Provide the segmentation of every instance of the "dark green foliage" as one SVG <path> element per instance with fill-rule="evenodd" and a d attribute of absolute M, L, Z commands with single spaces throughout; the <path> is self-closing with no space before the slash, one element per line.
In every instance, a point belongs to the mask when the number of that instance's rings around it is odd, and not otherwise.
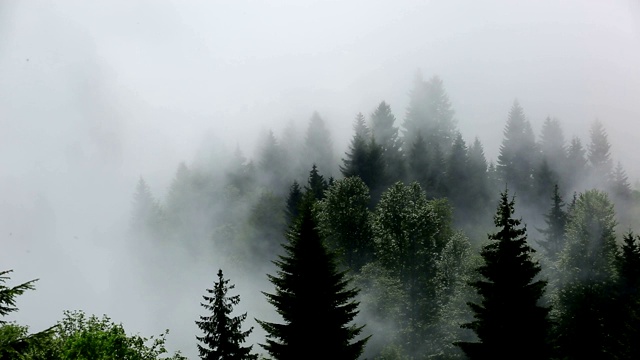
<path fill-rule="evenodd" d="M 517 195 L 526 201 L 531 199 L 531 179 L 533 175 L 534 167 L 536 159 L 536 146 L 534 136 L 529 122 L 525 117 L 523 109 L 516 100 L 509 113 L 508 119 L 504 131 L 504 138 L 501 145 L 497 163 L 497 169 L 500 175 L 502 183 L 507 185 Z"/>
<path fill-rule="evenodd" d="M 36 279 L 12 287 L 8 287 L 3 284 L 11 278 L 7 275 L 13 271 L 11 270 L 7 270 L 5 271 L 0 271 L 0 317 L 4 317 L 13 312 L 17 311 L 16 304 L 16 297 L 21 295 L 28 290 L 33 290 Z M 0 318 L 0 325 L 7 323 Z"/>
<path fill-rule="evenodd" d="M 480 303 L 468 303 L 474 313 L 474 321 L 464 324 L 463 327 L 474 331 L 478 337 L 479 342 L 463 342 L 457 343 L 471 359 L 549 359 L 550 353 L 547 338 L 550 327 L 548 317 L 549 309 L 538 304 L 544 292 L 546 281 L 536 280 L 541 268 L 531 257 L 534 251 L 526 242 L 526 228 L 520 226 L 521 220 L 512 218 L 514 211 L 514 200 L 509 201 L 507 190 L 501 194 L 501 199 L 495 218 L 495 224 L 499 231 L 489 236 L 490 243 L 484 246 L 481 253 L 485 263 L 476 270 L 484 278 L 471 284 L 481 297 Z"/>
<path fill-rule="evenodd" d="M 284 247 L 286 254 L 274 262 L 279 269 L 277 276 L 269 275 L 269 279 L 275 286 L 275 293 L 271 294 L 265 293 L 268 300 L 282 317 L 284 323 L 258 322 L 267 333 L 266 344 L 262 345 L 274 359 L 303 359 L 312 356 L 319 359 L 357 359 L 362 352 L 368 338 L 353 341 L 361 332 L 363 328 L 351 324 L 358 311 L 358 303 L 352 299 L 359 293 L 356 289 L 350 288 L 344 272 L 337 272 L 333 256 L 324 246 L 317 230 L 317 225 L 312 213 L 313 199 L 306 195 L 297 221 L 287 234 L 288 242 Z"/>
<path fill-rule="evenodd" d="M 551 198 L 552 204 L 549 210 L 545 216 L 545 222 L 547 227 L 539 231 L 544 235 L 545 239 L 537 241 L 544 250 L 545 254 L 549 260 L 553 262 L 557 261 L 560 253 L 564 247 L 565 233 L 565 228 L 567 220 L 567 214 L 563 208 L 565 205 L 560 194 L 557 183 L 554 187 L 553 194 Z"/>
<path fill-rule="evenodd" d="M 325 191 L 328 189 L 328 184 L 324 177 L 319 173 L 318 169 L 314 163 L 311 172 L 310 170 L 307 185 L 304 191 L 311 193 L 315 200 L 323 200 Z"/>
<path fill-rule="evenodd" d="M 336 164 L 334 156 L 332 140 L 328 129 L 327 129 L 323 120 L 317 112 L 314 112 L 310 120 L 305 139 L 304 152 L 306 165 L 310 163 L 315 164 L 325 173 L 330 175 L 334 173 Z"/>
<path fill-rule="evenodd" d="M 214 288 L 205 290 L 212 296 L 202 296 L 206 303 L 200 303 L 211 315 L 200 316 L 200 321 L 196 321 L 197 327 L 204 332 L 204 336 L 196 336 L 199 342 L 198 349 L 201 359 L 212 360 L 234 360 L 257 359 L 257 355 L 250 354 L 252 346 L 243 347 L 242 345 L 247 337 L 251 333 L 252 328 L 246 331 L 241 330 L 242 323 L 246 318 L 246 313 L 235 317 L 230 316 L 234 306 L 238 305 L 240 299 L 239 295 L 231 296 L 227 295 L 228 291 L 234 289 L 234 285 L 229 285 L 229 279 L 224 280 L 222 270 L 218 270 L 218 281 L 214 283 Z"/>
<path fill-rule="evenodd" d="M 386 171 L 388 175 L 388 181 L 393 182 L 404 179 L 405 175 L 405 168 L 404 159 L 402 151 L 402 142 L 398 134 L 398 129 L 395 125 L 395 116 L 392 114 L 390 106 L 383 101 L 378 106 L 371 116 L 371 128 L 372 134 L 376 141 L 383 149 L 383 157 L 385 164 Z"/>
<path fill-rule="evenodd" d="M 288 225 L 292 224 L 297 217 L 299 213 L 299 209 L 300 205 L 303 195 L 303 193 L 297 181 L 294 181 L 290 188 L 288 197 L 287 197 L 285 213 L 287 220 Z"/>
<path fill-rule="evenodd" d="M 391 275 L 401 280 L 408 297 L 407 308 L 404 312 L 401 326 L 409 333 L 406 341 L 409 353 L 416 354 L 424 344 L 426 326 L 435 319 L 437 308 L 435 304 L 436 285 L 433 280 L 437 273 L 437 260 L 453 234 L 451 228 L 451 209 L 446 200 L 427 200 L 426 195 L 417 182 L 406 186 L 398 182 L 388 189 L 382 196 L 375 210 L 373 226 L 377 258 L 383 268 L 387 269 Z"/>
<path fill-rule="evenodd" d="M 617 249 L 614 229 L 616 225 L 613 205 L 606 194 L 597 190 L 590 190 L 578 196 L 571 211 L 566 228 L 566 244 L 560 256 L 559 265 L 559 288 L 554 308 L 557 323 L 555 336 L 560 356 L 569 359 L 582 359 L 589 358 L 608 359 L 613 358 L 618 346 L 613 331 L 617 326 L 617 320 L 615 300 L 615 283 L 617 275 L 616 263 Z"/>
<path fill-rule="evenodd" d="M 640 336 L 640 238 L 629 231 L 623 238 L 623 243 L 621 252 L 618 258 L 618 269 L 619 273 L 618 286 L 618 302 L 617 307 L 620 311 L 620 322 L 617 329 L 611 329 L 612 331 L 619 330 L 621 339 L 620 340 L 621 357 L 629 359 L 636 359 L 640 357 L 640 343 L 637 341 Z"/>
<path fill-rule="evenodd" d="M 385 161 L 383 157 L 383 149 L 372 136 L 365 138 L 369 131 L 364 123 L 364 119 L 360 113 L 356 118 L 354 127 L 355 133 L 350 146 L 350 152 L 346 152 L 346 158 L 343 159 L 343 166 L 339 167 L 344 177 L 357 176 L 361 178 L 372 192 L 373 202 L 377 200 L 387 179 Z"/>
<path fill-rule="evenodd" d="M 363 266 L 373 260 L 374 249 L 369 208 L 370 200 L 369 190 L 361 179 L 357 177 L 350 177 L 336 181 L 334 185 L 329 188 L 324 199 L 318 205 L 318 226 L 321 234 L 330 248 L 336 251 L 340 256 L 347 267 L 356 272 Z"/>
<path fill-rule="evenodd" d="M 590 142 L 588 146 L 588 159 L 590 167 L 593 184 L 592 185 L 600 189 L 606 188 L 611 178 L 613 167 L 613 163 L 611 159 L 610 150 L 611 145 L 608 140 L 608 136 L 601 122 L 596 120 L 592 125 L 590 131 Z"/>

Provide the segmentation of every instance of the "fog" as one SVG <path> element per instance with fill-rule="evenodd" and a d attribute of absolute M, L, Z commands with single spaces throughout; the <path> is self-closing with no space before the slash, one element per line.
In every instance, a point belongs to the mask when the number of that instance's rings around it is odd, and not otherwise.
<path fill-rule="evenodd" d="M 537 135 L 546 116 L 559 118 L 568 139 L 575 135 L 587 140 L 589 126 L 596 118 L 603 122 L 609 135 L 614 160 L 623 162 L 633 184 L 640 176 L 636 161 L 640 116 L 640 4 L 636 1 L 332 1 L 124 1 L 96 2 L 13 1 L 0 1 L 0 255 L 0 270 L 12 269 L 15 282 L 38 278 L 37 289 L 19 298 L 19 312 L 11 318 L 39 330 L 59 320 L 64 309 L 84 309 L 87 313 L 108 314 L 130 331 L 150 335 L 170 328 L 169 347 L 194 358 L 198 303 L 206 287 L 212 286 L 217 268 L 231 267 L 228 274 L 242 298 L 238 310 L 258 318 L 273 318 L 273 311 L 259 293 L 268 284 L 262 272 L 250 278 L 216 254 L 194 258 L 180 249 L 162 249 L 138 257 L 126 234 L 136 182 L 143 175 L 156 195 L 163 197 L 181 160 L 190 163 L 206 152 L 213 163 L 222 163 L 237 145 L 251 158 L 259 135 L 270 128 L 279 135 L 289 121 L 304 130 L 313 111 L 319 112 L 332 132 L 336 154 L 342 155 L 352 134 L 352 121 L 356 113 L 370 114 L 382 99 L 389 103 L 400 124 L 404 117 L 415 73 L 442 78 L 456 114 L 457 123 L 467 143 L 479 136 L 489 159 L 496 159 L 508 110 L 517 97 Z M 161 289 L 144 282 L 146 265 L 165 261 L 169 266 L 153 278 L 167 277 Z M 257 332 L 251 340 L 262 343 L 262 333 Z"/>

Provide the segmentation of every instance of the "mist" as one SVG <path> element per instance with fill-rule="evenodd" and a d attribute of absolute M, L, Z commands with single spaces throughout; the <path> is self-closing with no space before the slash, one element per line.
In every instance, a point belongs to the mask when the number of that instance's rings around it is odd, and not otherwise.
<path fill-rule="evenodd" d="M 255 272 L 197 240 L 192 251 L 176 244 L 155 245 L 148 239 L 132 239 L 128 231 L 135 185 L 142 175 L 159 201 L 165 200 L 180 162 L 192 169 L 206 163 L 221 180 L 236 147 L 248 158 L 257 162 L 261 137 L 271 129 L 279 139 L 290 123 L 303 135 L 314 111 L 318 111 L 331 133 L 336 162 L 345 156 L 356 112 L 368 117 L 382 100 L 387 101 L 401 125 L 409 102 L 409 93 L 417 73 L 428 79 L 435 74 L 443 80 L 461 133 L 469 145 L 477 135 L 483 143 L 488 160 L 496 161 L 508 112 L 515 98 L 522 106 L 537 136 L 547 115 L 561 121 L 567 139 L 577 136 L 587 142 L 590 124 L 598 118 L 607 129 L 614 159 L 623 164 L 633 185 L 640 177 L 636 156 L 640 119 L 640 6 L 636 1 L 427 1 L 286 1 L 264 2 L 241 1 L 149 1 L 107 2 L 2 1 L 0 12 L 0 270 L 13 269 L 12 280 L 21 281 L 39 278 L 35 289 L 20 298 L 14 319 L 38 331 L 60 320 L 63 310 L 81 309 L 89 313 L 109 315 L 129 331 L 152 335 L 169 328 L 169 348 L 195 358 L 196 319 L 201 313 L 199 302 L 206 288 L 212 286 L 217 268 L 222 268 L 242 298 L 237 312 L 250 314 L 246 326 L 257 327 L 252 318 L 274 320 L 275 314 L 260 292 L 272 290 L 265 274 L 274 272 L 268 263 Z M 265 334 L 256 328 L 249 341 L 257 352 Z"/>

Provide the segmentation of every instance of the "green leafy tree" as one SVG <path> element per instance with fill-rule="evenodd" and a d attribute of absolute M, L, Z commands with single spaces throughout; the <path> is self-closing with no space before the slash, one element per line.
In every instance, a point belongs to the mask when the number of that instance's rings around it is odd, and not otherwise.
<path fill-rule="evenodd" d="M 370 200 L 369 190 L 361 179 L 357 177 L 350 177 L 336 181 L 328 190 L 324 199 L 319 203 L 317 216 L 320 233 L 328 245 L 340 255 L 347 267 L 357 272 L 366 264 L 373 260 L 374 250 L 369 206 Z"/>
<path fill-rule="evenodd" d="M 435 285 L 433 280 L 437 271 L 436 265 L 438 257 L 441 253 L 453 234 L 451 227 L 451 209 L 446 200 L 427 200 L 426 195 L 417 182 L 407 185 L 398 182 L 384 192 L 374 212 L 373 226 L 376 256 L 381 266 L 401 280 L 408 297 L 408 306 L 404 313 L 402 328 L 407 329 L 408 336 L 405 340 L 408 353 L 415 354 L 426 349 L 422 349 L 425 343 L 426 326 L 434 320 L 437 309 L 435 305 Z"/>
<path fill-rule="evenodd" d="M 615 229 L 616 224 L 614 208 L 606 193 L 598 190 L 590 190 L 579 195 L 572 208 L 566 228 L 566 242 L 558 263 L 559 273 L 559 281 L 554 310 L 557 321 L 555 337 L 561 358 L 574 359 L 595 358 L 604 359 L 615 358 L 611 355 L 616 353 L 618 339 L 611 330 L 616 328 L 615 301 L 615 284 L 617 276 L 616 262 L 617 252 Z"/>
<path fill-rule="evenodd" d="M 211 315 L 200 316 L 200 321 L 196 321 L 197 327 L 204 332 L 204 336 L 198 336 L 198 349 L 201 359 L 210 360 L 236 360 L 257 359 L 257 355 L 250 353 L 253 346 L 242 346 L 252 329 L 242 331 L 241 326 L 246 317 L 246 313 L 235 317 L 230 316 L 234 306 L 238 305 L 240 299 L 239 295 L 228 296 L 228 291 L 234 289 L 234 285 L 229 283 L 229 279 L 225 279 L 221 269 L 217 273 L 218 281 L 214 283 L 213 289 L 207 289 L 207 293 L 212 296 L 202 296 L 206 303 L 200 303 Z"/>
<path fill-rule="evenodd" d="M 539 302 L 544 293 L 546 281 L 535 279 L 542 269 L 532 258 L 533 250 L 527 243 L 526 228 L 521 226 L 521 221 L 512 217 L 514 212 L 514 200 L 509 200 L 506 189 L 501 195 L 501 199 L 494 220 L 499 232 L 489 235 L 490 243 L 484 246 L 481 253 L 485 263 L 476 270 L 483 278 L 471 284 L 482 298 L 479 303 L 470 302 L 469 305 L 474 313 L 474 320 L 462 326 L 475 331 L 479 342 L 459 342 L 458 344 L 470 359 L 547 359 L 551 355 L 548 340 L 550 325 L 548 318 L 549 308 L 540 305 Z"/>
<path fill-rule="evenodd" d="M 362 327 L 351 324 L 358 311 L 358 303 L 352 299 L 359 293 L 356 289 L 350 288 L 344 272 L 337 271 L 333 256 L 325 247 L 317 230 L 317 224 L 312 213 L 313 199 L 307 193 L 298 219 L 287 234 L 289 241 L 284 247 L 286 254 L 274 263 L 279 269 L 277 276 L 269 275 L 269 279 L 276 286 L 273 294 L 265 293 L 267 299 L 282 317 L 284 323 L 275 323 L 257 320 L 259 324 L 267 333 L 266 344 L 262 345 L 274 359 L 299 359 L 308 358 L 313 350 L 313 357 L 323 359 L 333 358 L 342 359 L 358 359 L 368 338 L 354 340 L 362 332 Z"/>

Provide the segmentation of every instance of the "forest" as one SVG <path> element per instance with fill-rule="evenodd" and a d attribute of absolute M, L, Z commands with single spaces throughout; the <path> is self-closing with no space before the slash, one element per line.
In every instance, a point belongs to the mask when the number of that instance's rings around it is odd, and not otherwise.
<path fill-rule="evenodd" d="M 240 147 L 211 161 L 208 153 L 178 164 L 168 193 L 156 194 L 142 175 L 132 189 L 128 242 L 135 253 L 154 258 L 147 273 L 166 275 L 169 281 L 181 281 L 169 275 L 174 264 L 170 256 L 154 255 L 152 248 L 179 249 L 193 259 L 221 258 L 218 274 L 192 274 L 210 279 L 212 285 L 190 301 L 201 304 L 201 317 L 183 320 L 199 328 L 192 344 L 202 359 L 294 359 L 317 358 L 354 359 L 640 359 L 640 237 L 636 234 L 640 208 L 640 191 L 632 187 L 621 163 L 616 161 L 607 134 L 606 119 L 589 121 L 589 138 L 566 138 L 561 120 L 548 116 L 536 132 L 517 99 L 505 113 L 503 127 L 494 129 L 502 140 L 497 159 L 486 158 L 482 141 L 460 131 L 442 78 L 416 76 L 406 109 L 393 111 L 387 101 L 354 115 L 351 139 L 347 149 L 335 150 L 332 135 L 321 114 L 313 112 L 302 130 L 292 122 L 279 135 L 266 130 L 254 157 L 246 157 Z M 0 273 L 0 359 L 186 359 L 180 352 L 170 353 L 165 346 L 169 331 L 153 336 L 132 335 L 112 319 L 70 310 L 52 327 L 38 332 L 4 317 L 18 310 L 20 294 L 38 289 L 36 280 L 13 285 L 9 268 Z M 229 275 L 265 278 L 271 287 L 254 290 L 271 313 L 250 313 Z M 255 318 L 256 328 L 246 325 Z"/>

